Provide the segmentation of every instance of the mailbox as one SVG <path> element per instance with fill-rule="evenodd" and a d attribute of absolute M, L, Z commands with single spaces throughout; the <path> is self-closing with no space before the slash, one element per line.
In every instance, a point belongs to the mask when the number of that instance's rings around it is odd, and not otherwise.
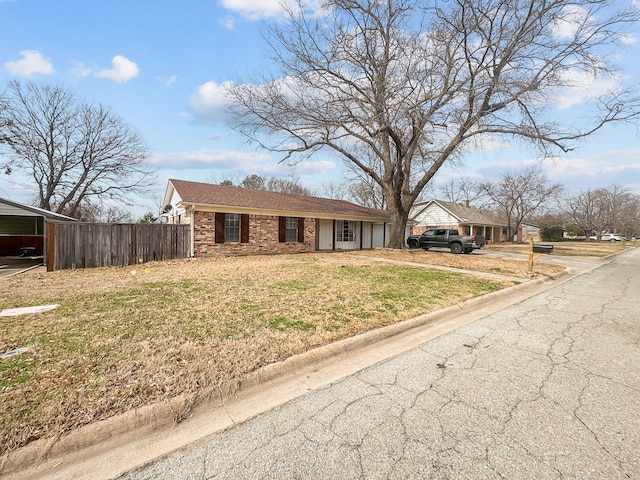
<path fill-rule="evenodd" d="M 538 245 L 534 244 L 533 249 L 533 253 L 551 254 L 553 253 L 553 245 Z"/>

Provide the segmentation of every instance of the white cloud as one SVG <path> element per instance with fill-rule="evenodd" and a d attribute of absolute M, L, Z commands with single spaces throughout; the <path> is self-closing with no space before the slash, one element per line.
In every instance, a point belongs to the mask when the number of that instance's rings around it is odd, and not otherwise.
<path fill-rule="evenodd" d="M 199 86 L 196 91 L 190 98 L 190 108 L 198 121 L 212 124 L 224 122 L 228 117 L 229 112 L 228 108 L 231 104 L 231 100 L 226 93 L 227 89 L 234 84 L 228 81 L 218 85 L 216 82 L 210 81 Z"/>
<path fill-rule="evenodd" d="M 72 75 L 74 76 L 83 78 L 88 76 L 92 73 L 92 69 L 88 67 L 85 66 L 84 63 L 80 62 L 74 62 L 74 66 L 70 69 Z"/>
<path fill-rule="evenodd" d="M 171 86 L 173 84 L 177 81 L 177 75 L 173 75 L 165 79 L 164 77 L 158 76 L 154 78 L 157 81 L 164 84 L 165 87 Z"/>
<path fill-rule="evenodd" d="M 587 72 L 573 71 L 564 73 L 563 83 L 566 87 L 558 90 L 554 96 L 557 108 L 561 110 L 567 109 L 584 102 L 595 99 L 609 92 L 615 91 L 619 85 L 618 78 L 613 76 L 607 77 L 601 77 L 595 76 Z"/>
<path fill-rule="evenodd" d="M 640 164 L 637 160 L 638 149 L 635 150 L 635 160 L 632 155 L 625 159 L 622 152 L 611 151 L 595 156 L 591 155 L 587 158 L 560 158 L 553 160 L 544 160 L 543 165 L 544 171 L 552 180 L 561 182 L 570 192 L 590 188 L 600 188 L 615 184 L 623 185 L 636 190 L 640 184 L 634 179 L 640 179 Z"/>
<path fill-rule="evenodd" d="M 236 12 L 251 20 L 256 20 L 276 16 L 282 12 L 282 8 L 280 4 L 280 0 L 222 0 L 221 3 L 223 7 Z"/>
<path fill-rule="evenodd" d="M 627 45 L 635 44 L 637 40 L 637 39 L 634 34 L 629 33 L 625 33 L 621 35 L 621 40 L 622 44 Z"/>
<path fill-rule="evenodd" d="M 35 50 L 24 50 L 19 53 L 23 57 L 21 60 L 13 61 L 9 61 L 4 64 L 5 69 L 11 74 L 14 75 L 26 77 L 30 77 L 37 74 L 46 75 L 54 74 L 55 70 L 50 60 L 44 58 L 40 52 Z"/>
<path fill-rule="evenodd" d="M 598 163 L 582 158 L 569 159 L 562 157 L 553 157 L 551 158 L 546 158 L 541 161 L 541 165 L 547 176 L 557 182 L 559 179 L 566 180 L 574 176 L 591 177 L 595 177 L 599 175 L 601 167 Z"/>
<path fill-rule="evenodd" d="M 589 13 L 587 9 L 581 6 L 573 5 L 566 5 L 563 10 L 563 16 L 557 19 L 553 23 L 553 29 L 554 35 L 558 38 L 568 40 L 572 39 L 589 20 Z"/>
<path fill-rule="evenodd" d="M 588 152 L 584 155 L 570 154 L 542 159 L 530 157 L 528 158 L 519 156 L 517 151 L 503 155 L 504 159 L 499 159 L 483 164 L 476 172 L 486 179 L 495 180 L 501 177 L 504 173 L 517 171 L 530 166 L 540 165 L 549 180 L 563 185 L 568 192 L 575 192 L 589 188 L 600 188 L 614 184 L 624 185 L 637 191 L 640 186 L 640 174 L 639 149 L 628 149 L 626 150 L 610 150 L 602 152 Z M 465 171 L 465 176 L 471 176 L 472 171 Z M 467 162 L 467 167 L 473 167 L 473 162 Z"/>
<path fill-rule="evenodd" d="M 245 152 L 230 150 L 219 150 L 202 149 L 193 151 L 152 155 L 148 162 L 152 166 L 156 168 L 163 169 L 235 169 L 241 166 L 254 166 L 265 161 L 273 161 L 270 154 L 266 153 Z"/>
<path fill-rule="evenodd" d="M 229 30 L 233 30 L 235 27 L 235 18 L 232 16 L 225 16 L 221 21 L 220 19 L 220 24 L 225 28 Z"/>
<path fill-rule="evenodd" d="M 223 7 L 235 12 L 252 21 L 280 16 L 284 11 L 282 7 L 282 0 L 220 0 Z M 319 15 L 322 9 L 321 0 L 303 0 L 303 7 L 311 13 L 315 15 Z M 297 2 L 292 0 L 288 1 L 290 7 L 297 8 Z"/>
<path fill-rule="evenodd" d="M 336 170 L 337 166 L 335 162 L 327 160 L 304 161 L 295 165 L 295 167 L 279 162 L 275 156 L 268 152 L 257 152 L 230 150 L 201 149 L 192 151 L 152 155 L 147 163 L 156 170 L 175 170 L 180 172 L 180 178 L 191 178 L 197 181 L 203 174 L 197 173 L 196 178 L 184 171 L 199 171 L 206 170 L 214 175 L 220 173 L 224 175 L 236 175 L 241 177 L 252 174 L 256 174 L 266 177 L 289 177 L 294 167 L 297 176 L 314 177 Z"/>
<path fill-rule="evenodd" d="M 112 69 L 105 69 L 100 71 L 95 74 L 97 77 L 110 79 L 118 83 L 123 83 L 135 77 L 139 74 L 139 69 L 136 64 L 125 57 L 117 54 L 112 60 Z"/>

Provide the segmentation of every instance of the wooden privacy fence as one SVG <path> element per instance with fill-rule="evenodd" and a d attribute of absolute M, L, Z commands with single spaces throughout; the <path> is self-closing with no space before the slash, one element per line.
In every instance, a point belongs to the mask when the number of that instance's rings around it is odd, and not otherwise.
<path fill-rule="evenodd" d="M 108 266 L 124 266 L 153 261 L 189 257 L 190 249 L 190 225 L 146 224 L 111 224 L 73 223 L 48 223 L 46 235 L 46 262 L 48 271 L 64 269 L 89 268 Z"/>

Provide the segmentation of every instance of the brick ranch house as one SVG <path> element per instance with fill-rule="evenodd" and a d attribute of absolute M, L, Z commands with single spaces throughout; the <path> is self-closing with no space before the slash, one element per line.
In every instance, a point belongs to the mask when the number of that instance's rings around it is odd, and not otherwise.
<path fill-rule="evenodd" d="M 168 223 L 190 224 L 191 228 L 191 256 L 203 257 L 221 254 L 268 254 L 381 248 L 388 244 L 390 215 L 387 211 L 362 207 L 346 201 L 307 196 L 171 179 L 168 184 L 164 198 L 164 216 Z"/>
<path fill-rule="evenodd" d="M 457 229 L 462 235 L 484 235 L 488 243 L 505 241 L 507 234 L 507 223 L 491 214 L 469 205 L 468 200 L 460 204 L 438 200 L 432 200 L 425 202 L 415 203 L 410 212 L 410 216 L 414 221 L 413 234 L 420 234 L 430 228 L 450 228 Z"/>
<path fill-rule="evenodd" d="M 511 241 L 518 242 L 525 242 L 532 236 L 536 242 L 540 240 L 540 229 L 535 225 L 528 223 L 522 223 L 519 230 L 514 235 L 513 239 L 508 238 L 508 225 L 507 221 L 476 207 L 470 206 L 469 201 L 464 201 L 460 204 L 438 200 L 431 200 L 414 204 L 410 212 L 410 217 L 414 222 L 412 234 L 420 234 L 430 228 L 453 228 L 466 235 L 484 235 L 488 243 Z"/>

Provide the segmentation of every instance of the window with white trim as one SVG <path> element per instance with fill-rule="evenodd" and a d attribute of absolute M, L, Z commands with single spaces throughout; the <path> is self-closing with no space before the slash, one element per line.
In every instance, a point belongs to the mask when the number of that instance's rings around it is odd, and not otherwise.
<path fill-rule="evenodd" d="M 349 221 L 343 220 L 345 221 L 337 221 L 337 242 L 351 242 L 355 241 L 355 222 Z"/>
<path fill-rule="evenodd" d="M 298 242 L 298 217 L 286 217 L 286 225 L 285 242 Z"/>
<path fill-rule="evenodd" d="M 240 242 L 240 214 L 225 214 L 224 238 L 225 242 Z"/>

